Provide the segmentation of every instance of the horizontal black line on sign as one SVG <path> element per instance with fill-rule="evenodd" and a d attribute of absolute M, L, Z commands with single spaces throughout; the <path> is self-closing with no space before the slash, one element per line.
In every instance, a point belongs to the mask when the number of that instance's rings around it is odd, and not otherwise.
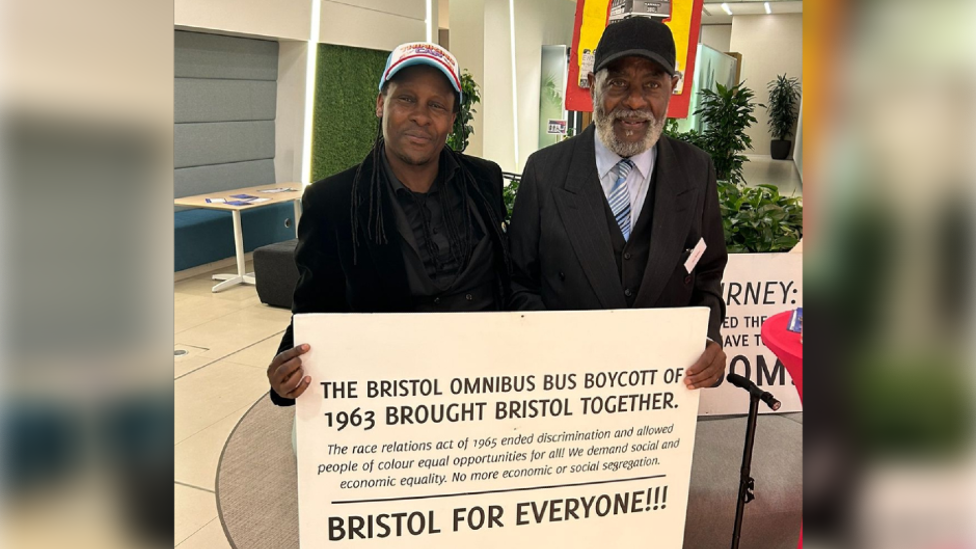
<path fill-rule="evenodd" d="M 494 490 L 448 494 L 417 496 L 412 496 L 393 498 L 332 501 L 334 505 L 366 503 L 391 502 L 468 496 L 514 492 L 529 491 L 558 488 L 587 486 L 605 484 L 647 480 L 667 477 L 662 474 L 635 478 L 568 484 Z"/>

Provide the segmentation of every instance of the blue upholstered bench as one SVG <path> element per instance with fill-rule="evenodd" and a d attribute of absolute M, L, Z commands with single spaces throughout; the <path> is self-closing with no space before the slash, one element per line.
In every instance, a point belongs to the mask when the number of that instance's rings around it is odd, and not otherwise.
<path fill-rule="evenodd" d="M 175 212 L 175 238 L 174 242 L 175 254 L 175 272 L 228 258 L 235 257 L 232 219 L 229 212 L 199 209 L 190 209 Z M 294 210 L 291 203 L 283 203 L 242 211 L 242 226 L 245 252 L 252 251 L 258 247 L 295 238 L 294 219 Z"/>

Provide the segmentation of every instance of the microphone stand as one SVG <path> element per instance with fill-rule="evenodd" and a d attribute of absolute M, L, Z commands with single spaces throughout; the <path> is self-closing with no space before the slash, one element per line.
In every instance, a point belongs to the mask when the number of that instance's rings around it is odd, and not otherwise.
<path fill-rule="evenodd" d="M 740 473 L 740 478 L 736 511 L 731 549 L 738 549 L 740 540 L 744 509 L 745 505 L 755 499 L 755 481 L 751 476 L 751 466 L 758 415 L 759 403 L 761 399 L 772 409 L 777 411 L 780 407 L 780 403 L 769 393 L 761 390 L 751 381 L 736 374 L 729 374 L 726 379 L 733 384 L 750 392 L 750 404 L 745 437 L 745 442 Z"/>

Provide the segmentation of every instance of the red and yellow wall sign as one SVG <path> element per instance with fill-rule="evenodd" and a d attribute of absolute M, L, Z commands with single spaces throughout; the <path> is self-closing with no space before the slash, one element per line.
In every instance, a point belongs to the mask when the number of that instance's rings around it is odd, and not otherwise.
<path fill-rule="evenodd" d="M 585 83 L 587 73 L 592 71 L 592 56 L 609 21 L 612 4 L 620 4 L 624 6 L 612 6 L 618 9 L 631 3 L 619 0 L 577 0 L 576 16 L 566 95 L 566 110 L 592 112 L 592 101 L 589 90 L 581 86 L 581 81 Z M 671 28 L 675 41 L 677 70 L 683 75 L 670 102 L 668 117 L 685 118 L 688 114 L 701 20 L 703 0 L 670 0 L 670 16 L 662 21 Z M 633 0 L 633 4 L 641 4 L 643 0 Z"/>

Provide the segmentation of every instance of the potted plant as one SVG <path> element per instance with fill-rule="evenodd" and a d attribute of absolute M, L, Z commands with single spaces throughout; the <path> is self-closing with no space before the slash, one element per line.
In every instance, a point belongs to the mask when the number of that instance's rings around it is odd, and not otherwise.
<path fill-rule="evenodd" d="M 759 342 L 762 317 L 768 317 L 802 304 L 802 254 L 782 253 L 792 250 L 802 237 L 802 198 L 782 195 L 774 185 L 748 186 L 742 176 L 742 164 L 748 160 L 742 153 L 751 146 L 751 140 L 745 132 L 757 120 L 751 115 L 757 104 L 752 101 L 754 93 L 741 85 L 730 88 L 716 86 L 716 91 L 702 90 L 701 106 L 698 111 L 706 125 L 703 131 L 678 132 L 677 121 L 670 121 L 666 128 L 668 135 L 695 145 L 709 153 L 715 166 L 718 180 L 718 197 L 729 261 L 723 276 L 723 297 L 727 307 L 726 321 L 723 325 L 724 351 L 729 358 L 729 370 L 747 377 L 775 394 L 783 403 L 783 410 L 799 410 L 801 405 L 785 369 L 772 352 Z M 746 412 L 733 389 L 719 388 L 702 394 L 699 414 L 742 414 Z"/>
<path fill-rule="evenodd" d="M 801 94 L 801 85 L 796 77 L 789 78 L 784 74 L 778 76 L 768 84 L 769 97 L 767 110 L 769 116 L 768 123 L 773 139 L 770 144 L 772 159 L 782 160 L 788 158 L 792 145 L 791 138 L 796 121 L 799 102 Z"/>
<path fill-rule="evenodd" d="M 664 133 L 670 137 L 696 146 L 710 154 L 710 148 L 705 138 L 703 133 L 692 129 L 686 132 L 680 132 L 678 126 L 678 120 L 673 118 L 669 118 L 664 129 Z"/>
<path fill-rule="evenodd" d="M 447 140 L 447 144 L 453 151 L 463 152 L 469 144 L 468 138 L 473 132 L 473 128 L 470 124 L 475 112 L 474 105 L 481 101 L 479 87 L 469 72 L 464 70 L 461 77 L 461 86 L 463 97 L 459 111 L 456 117 L 453 129 Z"/>
<path fill-rule="evenodd" d="M 802 198 L 781 195 L 777 187 L 770 185 L 747 186 L 723 181 L 718 182 L 719 201 L 727 249 L 730 254 L 743 253 L 789 252 L 799 241 L 803 235 L 802 214 Z"/>
<path fill-rule="evenodd" d="M 758 120 L 752 114 L 756 107 L 764 106 L 753 101 L 755 96 L 752 90 L 740 83 L 730 88 L 716 83 L 717 90 L 701 89 L 700 108 L 694 112 L 700 116 L 705 128 L 700 134 L 692 136 L 703 149 L 711 155 L 715 166 L 717 179 L 737 183 L 743 182 L 742 166 L 748 159 L 741 153 L 752 148 L 751 138 L 745 130 Z"/>
<path fill-rule="evenodd" d="M 802 198 L 781 195 L 777 187 L 770 185 L 747 186 L 742 175 L 742 164 L 748 160 L 742 153 L 751 146 L 751 139 L 745 132 L 756 120 L 752 114 L 755 108 L 763 105 L 753 102 L 754 93 L 741 83 L 731 88 L 716 84 L 716 90 L 702 89 L 701 107 L 696 111 L 706 125 L 704 131 L 678 132 L 678 120 L 669 120 L 665 130 L 670 137 L 688 142 L 702 149 L 711 156 L 716 169 L 720 205 L 727 249 L 731 253 L 785 252 L 791 250 L 802 237 Z"/>
<path fill-rule="evenodd" d="M 510 177 L 503 174 L 503 178 L 507 181 L 503 181 L 503 198 L 506 208 L 506 223 L 510 221 L 516 197 L 520 183 L 521 174 L 511 174 Z"/>

